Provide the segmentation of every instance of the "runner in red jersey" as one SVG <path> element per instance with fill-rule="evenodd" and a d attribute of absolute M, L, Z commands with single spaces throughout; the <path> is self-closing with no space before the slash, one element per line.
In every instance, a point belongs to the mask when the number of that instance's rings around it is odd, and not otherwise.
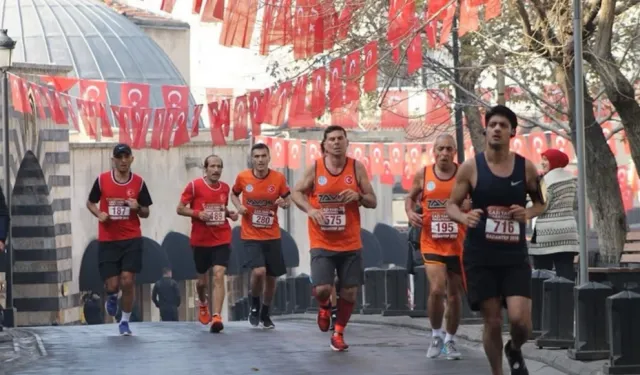
<path fill-rule="evenodd" d="M 229 261 L 231 250 L 231 228 L 227 219 L 238 220 L 238 215 L 234 212 L 230 212 L 227 208 L 230 192 L 230 186 L 219 180 L 224 166 L 222 159 L 216 155 L 210 155 L 204 161 L 205 175 L 188 183 L 181 196 L 177 209 L 179 215 L 191 217 L 192 221 L 192 228 L 190 238 L 190 243 L 193 249 L 193 258 L 198 276 L 197 283 L 197 291 L 200 303 L 199 310 L 199 321 L 205 325 L 211 323 L 210 332 L 217 333 L 223 330 L 221 312 L 225 294 L 224 278 Z M 207 273 L 213 267 L 214 283 L 213 318 L 210 314 L 207 297 Z"/>
<path fill-rule="evenodd" d="M 134 160 L 130 146 L 119 143 L 113 150 L 113 161 L 115 169 L 100 174 L 93 185 L 86 205 L 89 211 L 99 220 L 98 233 L 99 248 L 98 252 L 99 272 L 104 281 L 108 297 L 105 305 L 108 315 L 116 317 L 118 294 L 122 289 L 121 307 L 122 317 L 119 326 L 120 335 L 128 336 L 132 334 L 129 324 L 134 298 L 135 274 L 142 270 L 142 236 L 139 218 L 148 218 L 152 201 L 144 180 L 139 176 L 131 172 L 131 165 Z"/>

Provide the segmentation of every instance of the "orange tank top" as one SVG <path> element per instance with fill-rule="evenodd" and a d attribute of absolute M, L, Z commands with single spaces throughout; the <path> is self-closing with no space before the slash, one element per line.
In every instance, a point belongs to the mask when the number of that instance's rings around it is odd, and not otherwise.
<path fill-rule="evenodd" d="M 325 158 L 316 161 L 315 168 L 315 178 L 313 190 L 309 195 L 309 203 L 313 208 L 321 210 L 326 220 L 323 225 L 318 225 L 309 217 L 308 225 L 310 244 L 310 249 L 323 249 L 333 251 L 350 251 L 362 249 L 360 233 L 360 214 L 358 202 L 343 203 L 338 194 L 348 189 L 361 192 L 356 179 L 355 159 L 347 158 L 345 166 L 341 173 L 334 175 L 329 172 L 325 165 Z"/>
<path fill-rule="evenodd" d="M 462 247 L 466 231 L 465 227 L 451 220 L 446 213 L 446 206 L 455 183 L 455 175 L 447 180 L 442 180 L 435 174 L 435 165 L 425 167 L 421 202 L 423 214 L 423 227 L 421 233 L 421 253 L 433 253 L 445 256 L 461 255 Z"/>

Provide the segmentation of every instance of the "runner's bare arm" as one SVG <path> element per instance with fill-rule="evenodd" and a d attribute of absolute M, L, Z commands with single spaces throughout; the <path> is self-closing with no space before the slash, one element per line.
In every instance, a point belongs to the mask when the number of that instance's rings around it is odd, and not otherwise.
<path fill-rule="evenodd" d="M 532 206 L 527 208 L 526 209 L 526 214 L 527 220 L 538 216 L 544 212 L 546 208 L 546 201 L 545 203 L 541 187 L 537 169 L 531 161 L 527 160 L 525 162 L 527 192 L 532 202 Z"/>
<path fill-rule="evenodd" d="M 471 191 L 471 178 L 473 174 L 473 169 L 475 165 L 475 161 L 473 158 L 465 160 L 458 170 L 455 177 L 455 183 L 449 200 L 447 204 L 447 213 L 450 218 L 455 221 L 463 224 L 465 223 L 464 214 L 461 208 L 462 203 L 469 195 Z"/>
<path fill-rule="evenodd" d="M 193 182 L 189 182 L 191 183 L 187 184 L 182 194 L 176 210 L 177 214 L 181 216 L 192 217 L 197 217 L 197 213 L 191 208 L 186 206 L 188 205 L 190 206 L 193 199 L 195 190 Z"/>
<path fill-rule="evenodd" d="M 307 168 L 302 179 L 303 180 L 298 181 L 291 192 L 291 198 L 298 208 L 307 214 L 311 209 L 313 209 L 309 203 L 307 195 L 313 187 L 315 176 L 315 165 Z"/>
<path fill-rule="evenodd" d="M 423 188 L 424 180 L 424 167 L 415 174 L 412 185 L 406 198 L 405 199 L 405 211 L 408 212 L 414 211 L 416 206 L 419 202 L 419 197 L 422 192 Z"/>
<path fill-rule="evenodd" d="M 363 207 L 371 209 L 375 209 L 377 206 L 377 198 L 368 176 L 365 166 L 360 161 L 356 161 L 355 166 L 356 178 L 361 191 L 361 197 L 359 202 Z"/>

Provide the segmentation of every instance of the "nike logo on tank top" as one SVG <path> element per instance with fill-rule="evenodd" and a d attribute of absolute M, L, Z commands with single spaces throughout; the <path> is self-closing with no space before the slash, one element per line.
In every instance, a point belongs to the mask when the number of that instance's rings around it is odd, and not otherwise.
<path fill-rule="evenodd" d="M 475 228 L 468 228 L 464 249 L 464 263 L 471 262 L 475 264 L 490 265 L 520 264 L 527 259 L 528 254 L 525 233 L 525 224 L 517 221 L 508 213 L 511 205 L 526 206 L 526 180 L 525 159 L 516 153 L 513 171 L 509 177 L 496 176 L 490 169 L 486 159 L 485 153 L 478 153 L 475 158 L 477 173 L 476 187 L 471 189 L 471 196 L 473 209 L 482 209 L 483 213 L 479 222 Z"/>

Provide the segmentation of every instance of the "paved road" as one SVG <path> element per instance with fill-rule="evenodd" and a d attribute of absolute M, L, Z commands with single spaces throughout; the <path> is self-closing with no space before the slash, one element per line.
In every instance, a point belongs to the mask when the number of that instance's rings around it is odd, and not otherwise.
<path fill-rule="evenodd" d="M 347 327 L 346 341 L 351 346 L 349 352 L 337 353 L 329 349 L 329 333 L 319 332 L 314 324 L 306 322 L 277 322 L 276 330 L 266 331 L 249 327 L 247 322 L 228 323 L 223 334 L 211 334 L 202 326 L 196 323 L 132 323 L 133 337 L 116 336 L 116 325 L 48 327 L 31 329 L 43 339 L 47 354 L 25 367 L 9 372 L 16 375 L 93 374 L 132 374 L 139 375 L 154 374 L 189 375 L 206 374 L 243 375 L 247 374 L 278 375 L 324 374 L 401 375 L 473 375 L 490 373 L 483 353 L 472 347 L 460 347 L 465 357 L 462 361 L 429 360 L 424 357 L 427 339 L 424 332 L 400 328 L 354 324 Z"/>

